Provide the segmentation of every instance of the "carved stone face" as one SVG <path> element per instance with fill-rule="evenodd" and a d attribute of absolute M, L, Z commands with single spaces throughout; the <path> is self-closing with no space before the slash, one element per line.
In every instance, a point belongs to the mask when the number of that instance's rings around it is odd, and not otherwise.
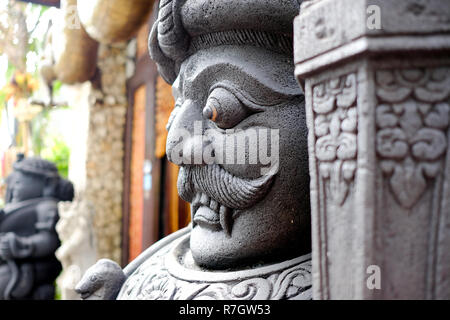
<path fill-rule="evenodd" d="M 14 171 L 9 182 L 8 188 L 10 189 L 11 197 L 11 203 L 14 203 L 36 198 L 42 197 L 42 194 L 45 187 L 45 179 L 37 175 L 31 174 L 27 174 L 20 171 Z"/>
<path fill-rule="evenodd" d="M 190 245 L 195 262 L 204 267 L 215 269 L 238 267 L 254 263 L 278 261 L 310 252 L 309 176 L 308 171 L 307 132 L 305 121 L 303 95 L 295 79 L 292 58 L 261 48 L 250 46 L 223 45 L 198 51 L 183 62 L 177 78 L 173 86 L 176 106 L 168 125 L 167 153 L 169 160 L 181 166 L 178 182 L 178 190 L 182 198 L 191 203 L 193 222 Z M 267 174 L 267 167 L 272 167 L 272 171 Z M 258 160 L 253 161 L 256 151 Z M 243 145 L 237 141 L 247 141 Z"/>

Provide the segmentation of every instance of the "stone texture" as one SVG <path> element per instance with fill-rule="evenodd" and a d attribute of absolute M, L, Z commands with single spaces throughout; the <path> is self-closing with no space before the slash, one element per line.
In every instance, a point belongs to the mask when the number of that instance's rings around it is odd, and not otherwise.
<path fill-rule="evenodd" d="M 169 243 L 163 246 L 152 255 L 134 272 L 128 278 L 117 299 L 126 300 L 229 300 L 237 299 L 244 300 L 278 300 L 282 299 L 295 300 L 310 300 L 312 295 L 311 282 L 311 265 L 310 254 L 280 263 L 267 266 L 255 267 L 249 270 L 233 271 L 224 271 L 220 272 L 201 269 L 197 267 L 189 250 L 189 234 L 185 228 L 184 233 Z"/>
<path fill-rule="evenodd" d="M 59 221 L 55 227 L 61 241 L 61 245 L 56 252 L 56 256 L 61 263 L 63 268 L 62 272 L 57 280 L 57 284 L 60 290 L 62 300 L 76 300 L 80 298 L 75 291 L 75 287 L 89 267 L 97 261 L 97 249 L 93 226 L 94 214 L 93 208 L 85 201 L 77 200 L 70 204 L 64 203 L 60 204 L 59 210 L 61 216 Z"/>
<path fill-rule="evenodd" d="M 6 205 L 0 211 L 0 300 L 54 300 L 55 292 L 54 282 L 61 270 L 61 265 L 54 255 L 61 242 L 55 230 L 55 226 L 59 218 L 58 209 L 58 201 L 72 201 L 74 196 L 73 184 L 59 176 L 56 166 L 51 162 L 38 158 L 26 158 L 22 156 L 13 164 L 14 170 L 7 178 Z"/>
<path fill-rule="evenodd" d="M 87 207 L 92 209 L 93 236 L 96 240 L 93 252 L 87 253 L 88 257 L 84 257 L 76 252 L 63 254 L 61 260 L 64 264 L 73 266 L 67 272 L 75 273 L 75 267 L 82 271 L 79 275 L 68 275 L 67 279 L 59 281 L 67 281 L 72 291 L 77 281 L 73 278 L 81 275 L 87 270 L 86 259 L 95 259 L 108 258 L 120 263 L 121 259 L 122 200 L 123 182 L 123 167 L 124 145 L 123 138 L 126 116 L 127 103 L 126 92 L 126 79 L 127 49 L 126 44 L 117 44 L 112 46 L 100 45 L 98 61 L 99 78 L 89 82 L 69 88 L 68 103 L 74 106 L 74 118 L 77 132 L 70 144 L 72 150 L 69 171 L 69 176 L 74 182 L 77 192 L 77 204 L 64 209 L 70 211 L 62 214 L 63 219 L 72 219 L 84 221 Z M 71 239 L 79 232 L 82 225 L 74 227 L 72 234 L 64 235 L 64 238 Z M 87 236 L 83 241 L 84 245 L 89 246 L 88 242 Z M 74 294 L 69 292 L 67 298 Z"/>
<path fill-rule="evenodd" d="M 86 167 L 86 174 L 88 181 L 84 192 L 86 200 L 95 207 L 95 214 L 94 223 L 95 235 L 98 240 L 97 245 L 97 252 L 98 258 L 109 258 L 120 263 L 121 255 L 121 240 L 123 173 L 123 152 L 124 148 L 123 139 L 127 106 L 126 97 L 126 76 L 125 72 L 126 52 L 126 44 L 120 44 L 113 46 L 100 45 L 98 66 L 101 73 L 101 88 L 92 90 L 90 97 L 91 104 L 90 109 L 90 119 L 88 133 Z M 122 63 L 117 63 L 119 58 Z"/>
<path fill-rule="evenodd" d="M 295 79 L 292 51 L 292 21 L 299 9 L 299 1 L 278 0 L 226 1 L 182 1 L 162 0 L 160 4 L 159 17 L 150 34 L 150 52 L 162 76 L 173 88 L 175 107 L 169 120 L 166 148 L 168 160 L 181 166 L 177 185 L 180 196 L 191 204 L 192 224 L 189 228 L 163 239 L 136 258 L 124 272 L 127 277 L 117 299 L 311 299 L 309 185 L 304 96 Z M 112 296 L 114 285 L 107 289 L 105 278 L 110 277 L 107 283 L 119 283 L 123 277 L 120 272 L 109 274 L 102 263 L 96 263 L 76 288 L 85 299 Z M 224 138 L 239 140 L 246 129 L 253 132 L 258 140 L 252 141 L 250 136 L 240 145 L 223 146 Z M 225 162 L 224 155 L 239 154 L 239 164 L 235 158 Z M 203 156 L 209 151 L 215 155 L 212 162 L 207 162 Z M 102 280 L 90 281 L 89 274 L 99 275 Z M 270 153 L 269 163 L 262 160 L 263 152 Z M 200 133 L 195 133 L 195 126 L 201 124 Z M 256 152 L 259 160 L 251 161 Z M 194 158 L 201 161 L 193 163 Z"/>
<path fill-rule="evenodd" d="M 292 49 L 292 20 L 299 9 L 297 1 L 252 1 L 248 2 L 232 1 L 225 6 L 207 1 L 188 1 L 178 7 L 177 2 L 165 1 L 160 3 L 160 18 L 150 34 L 150 52 L 164 78 L 172 84 L 176 105 L 168 125 L 167 152 L 168 160 L 181 166 L 178 178 L 178 191 L 182 199 L 191 203 L 193 227 L 190 239 L 190 248 L 196 263 L 208 269 L 237 268 L 260 260 L 267 262 L 290 258 L 309 252 L 309 211 L 306 134 L 304 122 L 303 95 L 293 76 Z M 238 139 L 238 130 L 256 130 L 279 129 L 279 149 L 273 153 L 280 158 L 274 173 L 261 176 L 262 162 L 252 163 L 248 160 L 239 165 L 234 161 L 221 161 L 220 156 L 242 153 L 245 159 L 250 159 L 250 147 L 233 145 L 225 151 L 223 138 Z M 212 163 L 206 163 L 203 158 L 207 144 L 217 156 Z M 210 136 L 200 136 L 195 133 L 195 123 L 200 124 L 203 131 L 209 130 Z M 200 24 L 199 16 L 206 11 L 211 14 Z M 217 117 L 208 117 L 208 110 L 215 110 Z M 183 22 L 171 29 L 172 23 L 179 19 Z M 194 166 L 192 159 L 201 159 Z M 276 12 L 273 7 L 283 7 Z M 184 134 L 180 144 L 180 133 Z M 238 14 L 230 15 L 231 10 Z M 171 74 L 178 75 L 175 80 Z"/>
<path fill-rule="evenodd" d="M 450 100 L 450 40 L 448 33 L 450 26 L 450 10 L 447 1 L 371 1 L 324 0 L 310 2 L 304 5 L 294 23 L 296 75 L 305 89 L 310 161 L 313 245 L 313 277 L 314 299 L 450 299 L 450 244 L 449 169 L 450 163 L 448 147 Z M 376 4 L 381 10 L 381 30 L 367 28 L 367 7 Z M 381 287 L 373 289 L 369 285 L 372 265 L 380 268 Z"/>

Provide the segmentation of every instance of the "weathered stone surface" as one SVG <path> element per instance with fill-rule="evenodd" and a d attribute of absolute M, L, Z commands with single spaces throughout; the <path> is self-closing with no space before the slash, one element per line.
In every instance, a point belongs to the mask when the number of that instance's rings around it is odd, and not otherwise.
<path fill-rule="evenodd" d="M 122 285 L 126 278 L 124 272 L 118 264 L 108 259 L 101 259 L 93 266 L 87 270 L 79 284 L 76 287 L 76 291 L 80 294 L 82 299 L 89 300 L 114 300 L 122 286 Z"/>
<path fill-rule="evenodd" d="M 449 19 L 450 9 L 443 0 L 420 0 L 387 2 L 382 0 L 342 0 L 338 1 L 318 0 L 313 0 L 304 3 L 301 13 L 301 19 L 295 19 L 294 26 L 296 39 L 303 39 L 294 41 L 296 73 L 305 75 L 309 72 L 330 66 L 335 63 L 343 61 L 364 53 L 387 52 L 417 50 L 421 51 L 438 50 L 449 47 L 448 33 L 450 29 Z M 372 19 L 379 12 L 381 28 L 377 28 Z M 378 12 L 369 9 L 374 7 L 379 8 Z M 316 45 L 306 45 L 312 43 Z"/>
<path fill-rule="evenodd" d="M 256 266 L 247 270 L 218 272 L 200 268 L 196 264 L 189 249 L 190 234 L 185 230 L 184 234 L 175 239 L 158 250 L 141 264 L 137 270 L 130 275 L 119 293 L 118 299 L 125 300 L 202 300 L 206 299 L 221 300 L 231 300 L 235 299 L 250 300 L 277 300 L 281 299 L 298 300 L 310 300 L 312 295 L 311 282 L 311 265 L 310 254 L 283 262 L 262 266 Z"/>
<path fill-rule="evenodd" d="M 75 286 L 89 267 L 97 261 L 97 249 L 94 228 L 93 229 L 94 212 L 93 208 L 85 201 L 77 200 L 70 204 L 64 203 L 60 204 L 60 219 L 56 226 L 56 230 L 62 243 L 56 252 L 56 256 L 62 265 L 63 271 L 56 281 L 61 292 L 61 300 L 75 300 L 80 298 L 75 291 Z"/>
<path fill-rule="evenodd" d="M 310 299 L 310 239 L 309 184 L 304 106 L 304 96 L 295 79 L 292 51 L 292 21 L 299 9 L 299 2 L 291 0 L 213 1 L 189 1 L 163 0 L 160 4 L 159 17 L 150 34 L 150 52 L 165 80 L 173 85 L 175 107 L 168 124 L 167 153 L 169 161 L 181 166 L 178 182 L 178 192 L 183 199 L 191 203 L 193 226 L 181 232 L 189 235 L 169 236 L 151 247 L 134 261 L 124 272 L 127 278 L 117 299 L 306 299 Z M 86 276 L 77 287 L 84 298 L 111 296 L 108 290 L 97 293 L 99 288 L 106 288 L 102 282 L 93 283 Z M 89 271 L 93 274 L 102 274 L 103 266 L 99 263 Z M 116 283 L 121 277 L 120 273 L 111 275 L 110 281 Z M 229 145 L 223 141 L 241 141 L 244 132 L 244 142 Z"/>
<path fill-rule="evenodd" d="M 450 11 L 447 1 L 334 1 L 310 1 L 309 6 L 304 6 L 294 24 L 296 75 L 305 88 L 310 158 L 313 247 L 313 277 L 314 299 L 356 299 L 381 298 L 450 299 L 450 244 L 449 169 L 450 163 L 448 147 L 450 100 L 450 39 L 448 35 Z M 374 4 L 380 7 L 381 29 L 370 30 L 367 25 L 367 7 Z M 373 274 L 380 276 L 380 286 L 376 285 Z"/>
<path fill-rule="evenodd" d="M 101 75 L 99 84 L 87 83 L 69 88 L 74 96 L 69 95 L 69 103 L 74 105 L 77 124 L 78 134 L 70 144 L 72 149 L 69 175 L 76 185 L 78 205 L 64 209 L 71 211 L 61 216 L 73 215 L 75 219 L 83 219 L 86 213 L 85 208 L 92 208 L 93 237 L 96 239 L 94 253 L 86 255 L 95 259 L 108 258 L 120 263 L 121 259 L 122 198 L 123 182 L 123 167 L 124 145 L 123 138 L 126 116 L 127 103 L 126 96 L 126 44 L 120 43 L 111 46 L 101 45 L 99 50 L 98 67 Z M 82 271 L 77 280 L 73 280 L 73 275 L 67 275 L 68 285 L 73 289 L 73 281 L 78 282 L 81 276 L 94 261 L 86 266 L 85 258 L 75 252 L 66 254 L 70 257 L 70 263 L 63 253 L 60 261 L 73 265 L 70 272 L 74 273 L 75 267 Z M 79 231 L 78 227 L 74 227 L 71 234 L 67 234 L 65 238 L 75 237 Z M 122 63 L 118 64 L 119 59 Z"/>
<path fill-rule="evenodd" d="M 157 63 L 160 71 L 173 86 L 176 106 L 168 125 L 167 154 L 169 161 L 181 166 L 178 181 L 178 191 L 181 197 L 192 205 L 193 227 L 190 239 L 190 248 L 196 263 L 206 268 L 215 269 L 243 266 L 256 260 L 269 261 L 291 258 L 309 252 L 309 211 L 306 133 L 304 124 L 303 95 L 292 74 L 292 20 L 299 8 L 297 1 L 252 1 L 244 4 L 240 1 L 231 1 L 224 6 L 206 1 L 188 1 L 179 8 L 173 1 L 172 16 L 165 16 L 171 5 L 167 1 L 161 3 L 160 18 L 150 36 L 150 53 Z M 278 150 L 273 150 L 278 162 L 274 173 L 262 174 L 263 163 L 259 160 L 251 164 L 252 150 L 244 145 L 223 146 L 223 138 L 239 140 L 239 132 L 248 129 L 258 132 L 273 129 L 279 130 Z M 207 164 L 203 156 L 208 150 L 207 144 L 217 156 Z M 235 159 L 226 159 L 223 155 L 242 154 L 244 161 L 239 165 Z M 199 24 L 197 15 L 205 10 L 211 13 L 206 20 Z M 161 32 L 172 25 L 172 19 L 183 21 L 168 33 Z M 195 125 L 200 125 L 210 136 L 195 133 Z M 178 74 L 176 80 L 170 78 L 169 74 Z M 232 9 L 237 15 L 227 15 Z M 263 141 L 259 141 L 261 156 Z M 271 10 L 275 7 L 284 8 L 278 11 Z M 275 139 L 268 143 L 273 148 Z M 180 135 L 185 137 L 180 144 Z"/>
<path fill-rule="evenodd" d="M 61 265 L 55 256 L 55 251 L 61 243 L 55 230 L 55 225 L 59 218 L 57 205 L 59 201 L 71 201 L 75 195 L 72 183 L 60 177 L 56 166 L 51 162 L 38 158 L 21 158 L 13 164 L 14 171 L 7 179 L 6 206 L 0 210 L 0 300 L 52 300 L 55 295 L 54 282 L 61 270 Z"/>
<path fill-rule="evenodd" d="M 95 208 L 94 228 L 97 241 L 97 258 L 108 258 L 120 263 L 121 257 L 120 238 L 122 221 L 123 159 L 123 151 L 124 147 L 123 138 L 127 103 L 118 104 L 126 95 L 126 86 L 125 63 L 117 64 L 117 58 L 122 56 L 126 60 L 126 45 L 122 44 L 112 46 L 100 45 L 98 66 L 101 73 L 101 88 L 94 90 L 91 94 L 96 100 L 90 107 L 90 116 L 88 136 L 88 146 L 86 162 L 86 173 L 89 181 L 84 192 L 86 200 Z"/>

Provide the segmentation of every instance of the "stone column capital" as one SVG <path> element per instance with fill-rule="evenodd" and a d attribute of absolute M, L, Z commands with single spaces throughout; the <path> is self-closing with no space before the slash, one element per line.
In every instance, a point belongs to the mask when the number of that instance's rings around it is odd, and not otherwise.
<path fill-rule="evenodd" d="M 365 54 L 385 54 L 397 52 L 423 51 L 428 52 L 435 50 L 450 50 L 450 7 L 447 0 L 431 0 L 427 1 L 411 0 L 396 1 L 374 0 L 315 0 L 303 2 L 299 16 L 294 19 L 294 48 L 296 68 L 296 75 L 303 78 L 314 71 L 349 59 L 353 59 Z"/>

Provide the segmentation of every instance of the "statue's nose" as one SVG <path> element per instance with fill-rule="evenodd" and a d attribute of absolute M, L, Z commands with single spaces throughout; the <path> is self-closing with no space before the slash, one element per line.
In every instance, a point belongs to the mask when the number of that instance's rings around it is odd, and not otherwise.
<path fill-rule="evenodd" d="M 168 160 L 177 165 L 201 165 L 205 164 L 203 160 L 203 154 L 204 148 L 211 142 L 204 135 L 205 130 L 204 121 L 201 110 L 196 104 L 191 101 L 186 101 L 180 108 L 169 129 L 166 147 Z"/>

